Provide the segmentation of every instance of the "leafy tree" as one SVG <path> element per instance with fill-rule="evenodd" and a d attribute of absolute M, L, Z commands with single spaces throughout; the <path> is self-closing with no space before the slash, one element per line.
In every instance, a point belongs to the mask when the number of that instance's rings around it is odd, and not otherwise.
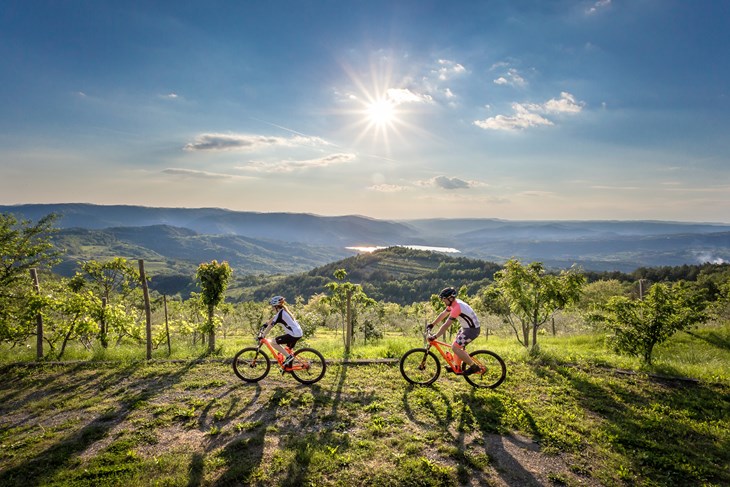
<path fill-rule="evenodd" d="M 665 283 L 657 283 L 650 288 L 643 300 L 635 300 L 624 297 L 612 297 L 599 311 L 591 316 L 592 320 L 605 324 L 611 332 L 609 341 L 618 352 L 641 357 L 644 363 L 651 365 L 653 351 L 656 345 L 661 344 L 675 333 L 706 321 L 707 317 L 704 312 L 696 294 L 690 292 L 684 282 L 673 285 Z"/>
<path fill-rule="evenodd" d="M 129 262 L 124 258 L 118 257 L 105 262 L 101 262 L 93 260 L 81 263 L 82 275 L 95 288 L 100 292 L 101 297 L 106 298 L 107 303 L 111 304 L 113 295 L 118 294 L 123 298 L 129 295 L 140 283 L 140 273 L 138 267 Z"/>
<path fill-rule="evenodd" d="M 357 316 L 360 308 L 370 306 L 375 304 L 375 300 L 369 298 L 363 290 L 361 285 L 352 283 L 345 280 L 347 273 L 344 269 L 338 269 L 333 273 L 338 282 L 329 282 L 326 287 L 331 293 L 327 298 L 328 303 L 337 310 L 341 318 L 343 329 L 343 337 L 346 350 L 349 350 L 352 333 L 357 322 Z M 348 320 L 348 310 L 350 315 Z"/>
<path fill-rule="evenodd" d="M 518 340 L 525 348 L 534 349 L 537 345 L 537 332 L 540 326 L 547 322 L 557 311 L 578 300 L 585 280 L 584 276 L 574 269 L 562 271 L 558 275 L 546 273 L 542 263 L 534 262 L 525 266 L 516 259 L 510 259 L 505 265 L 504 269 L 495 273 L 493 284 L 487 287 L 482 296 L 484 307 L 499 316 L 512 327 Z M 530 342 L 530 330 L 533 334 Z"/>
<path fill-rule="evenodd" d="M 112 297 L 124 300 L 132 293 L 139 288 L 140 280 L 140 273 L 138 268 L 124 258 L 119 257 L 103 262 L 92 260 L 80 263 L 81 272 L 77 272 L 71 283 L 71 287 L 77 291 L 84 287 L 86 283 L 106 301 L 106 306 L 111 308 L 115 304 L 121 304 L 112 301 Z M 110 326 L 108 319 L 117 314 L 120 309 L 110 310 L 105 309 L 102 324 L 99 328 L 99 339 L 105 349 L 108 345 Z M 115 330 L 119 338 L 127 335 L 140 339 L 135 326 L 129 326 L 128 320 L 111 320 L 121 326 Z M 125 309 L 127 304 L 136 309 L 140 306 L 134 306 L 130 303 L 125 303 Z"/>
<path fill-rule="evenodd" d="M 622 283 L 619 280 L 613 279 L 607 280 L 600 280 L 589 283 L 584 286 L 579 300 L 576 304 L 577 308 L 582 311 L 589 311 L 606 303 L 611 298 L 617 296 L 623 296 L 627 294 L 628 290 L 627 285 Z"/>
<path fill-rule="evenodd" d="M 202 300 L 208 311 L 208 320 L 206 326 L 208 334 L 208 349 L 209 353 L 213 353 L 215 349 L 215 327 L 214 314 L 216 306 L 223 301 L 228 284 L 232 271 L 228 263 L 225 261 L 219 264 L 215 259 L 209 263 L 203 263 L 199 265 L 196 275 L 196 277 L 200 282 L 202 293 Z"/>
<path fill-rule="evenodd" d="M 51 236 L 58 230 L 52 226 L 57 218 L 56 214 L 50 214 L 42 218 L 35 223 L 25 220 L 19 222 L 13 215 L 0 213 L 0 341 L 18 343 L 23 341 L 34 332 L 22 324 L 22 319 L 28 308 L 28 301 L 34 293 L 29 271 L 33 268 L 50 268 L 59 261 L 60 252 L 54 249 Z"/>

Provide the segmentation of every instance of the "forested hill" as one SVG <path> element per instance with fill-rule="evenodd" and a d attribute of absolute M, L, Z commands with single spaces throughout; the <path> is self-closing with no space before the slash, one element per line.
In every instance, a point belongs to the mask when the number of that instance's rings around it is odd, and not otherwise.
<path fill-rule="evenodd" d="M 239 299 L 249 299 L 262 300 L 275 294 L 282 294 L 292 301 L 299 295 L 306 299 L 313 295 L 327 291 L 324 285 L 335 280 L 334 273 L 337 269 L 346 269 L 348 281 L 362 285 L 364 291 L 373 299 L 404 304 L 427 300 L 445 286 L 467 286 L 469 294 L 490 283 L 495 272 L 502 267 L 498 264 L 481 260 L 450 256 L 442 253 L 409 249 L 401 247 L 391 247 L 370 253 L 362 254 L 322 266 L 305 273 L 270 279 L 260 286 L 244 288 Z"/>

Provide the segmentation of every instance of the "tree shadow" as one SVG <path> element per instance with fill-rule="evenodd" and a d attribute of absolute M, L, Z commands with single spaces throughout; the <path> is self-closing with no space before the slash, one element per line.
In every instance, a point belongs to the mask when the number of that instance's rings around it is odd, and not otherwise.
<path fill-rule="evenodd" d="M 70 468 L 77 461 L 77 457 L 97 442 L 106 438 L 112 428 L 124 420 L 142 402 L 148 400 L 156 394 L 181 379 L 193 364 L 188 364 L 170 375 L 166 384 L 161 384 L 156 375 L 135 380 L 135 387 L 128 390 L 124 383 L 136 370 L 144 366 L 144 362 L 137 362 L 122 368 L 115 368 L 105 374 L 99 373 L 69 384 L 51 385 L 17 401 L 12 407 L 23 407 L 45 397 L 49 394 L 53 396 L 63 394 L 80 399 L 97 395 L 103 390 L 108 391 L 110 396 L 119 398 L 116 407 L 97 414 L 80 429 L 56 441 L 45 449 L 15 466 L 0 472 L 0 485 L 7 486 L 17 485 L 25 487 L 48 484 L 59 470 Z M 90 362 L 74 365 L 70 370 L 66 368 L 66 374 L 99 365 Z M 10 405 L 3 404 L 2 410 Z M 33 421 L 31 417 L 23 421 Z"/>
<path fill-rule="evenodd" d="M 726 350 L 730 350 L 730 339 L 714 331 L 707 331 L 701 334 L 695 333 L 691 331 L 686 331 L 686 333 L 695 338 L 703 341 L 718 348 Z"/>

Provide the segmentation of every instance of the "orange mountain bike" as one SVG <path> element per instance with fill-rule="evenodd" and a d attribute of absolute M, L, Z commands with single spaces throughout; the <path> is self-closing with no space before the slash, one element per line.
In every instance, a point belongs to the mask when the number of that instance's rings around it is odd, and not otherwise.
<path fill-rule="evenodd" d="M 458 375 L 463 375 L 463 370 L 456 366 L 456 360 L 450 350 L 450 344 L 436 340 L 428 340 L 427 335 L 430 330 L 427 326 L 424 335 L 424 347 L 411 349 L 404 354 L 400 361 L 400 370 L 405 380 L 412 384 L 423 385 L 429 385 L 437 380 L 441 372 L 441 363 L 431 348 L 435 348 L 448 364 L 452 372 Z M 494 352 L 486 350 L 478 350 L 470 353 L 471 358 L 480 367 L 480 371 L 470 375 L 464 375 L 465 380 L 474 387 L 489 388 L 496 388 L 506 379 L 506 365 L 502 358 Z"/>
<path fill-rule="evenodd" d="M 258 345 L 254 347 L 248 347 L 239 351 L 233 358 L 233 368 L 236 375 L 245 382 L 258 382 L 267 376 L 271 367 L 271 359 L 261 349 L 264 344 L 278 363 L 282 373 L 290 372 L 297 381 L 304 384 L 314 384 L 324 376 L 326 369 L 325 359 L 320 352 L 311 348 L 303 348 L 293 351 L 288 347 L 284 347 L 287 352 L 293 354 L 294 358 L 293 362 L 287 366 L 283 365 L 285 357 L 274 349 L 269 339 L 261 336 L 261 329 L 257 337 Z"/>

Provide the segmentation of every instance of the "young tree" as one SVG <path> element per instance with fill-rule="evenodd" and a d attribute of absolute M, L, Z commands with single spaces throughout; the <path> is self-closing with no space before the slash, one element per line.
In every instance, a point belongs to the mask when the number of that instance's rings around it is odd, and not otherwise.
<path fill-rule="evenodd" d="M 634 300 L 624 297 L 612 297 L 598 312 L 591 315 L 593 321 L 605 324 L 611 332 L 609 341 L 617 352 L 640 357 L 647 366 L 651 364 L 654 347 L 662 343 L 678 331 L 687 329 L 707 320 L 702 304 L 697 300 L 696 295 L 692 293 L 681 282 L 672 286 L 664 283 L 657 283 L 650 288 L 643 300 Z"/>
<path fill-rule="evenodd" d="M 555 312 L 578 300 L 585 280 L 584 276 L 576 270 L 562 271 L 557 275 L 546 273 L 542 263 L 534 262 L 525 266 L 515 259 L 510 259 L 501 270 L 494 274 L 494 283 L 488 287 L 482 295 L 483 303 L 486 309 L 499 316 L 512 327 L 518 340 L 525 348 L 534 349 L 537 345 L 537 332 L 540 326 L 549 320 Z M 530 342 L 530 330 L 533 334 Z"/>
<path fill-rule="evenodd" d="M 214 315 L 215 307 L 223 301 L 228 284 L 232 271 L 228 263 L 225 261 L 219 264 L 215 259 L 209 263 L 204 263 L 200 264 L 197 270 L 196 277 L 200 282 L 203 302 L 207 308 L 208 314 L 208 318 L 206 326 L 208 333 L 208 349 L 209 353 L 213 353 L 215 349 L 215 328 Z"/>
<path fill-rule="evenodd" d="M 105 300 L 104 317 L 99 328 L 99 341 L 105 349 L 108 345 L 111 326 L 107 319 L 111 313 L 111 309 L 116 303 L 117 294 L 122 300 L 126 298 L 139 287 L 140 279 L 140 272 L 138 268 L 124 258 L 118 257 L 108 261 L 102 262 L 94 260 L 87 261 L 80 264 L 81 272 L 77 272 L 73 279 L 73 286 L 79 290 L 87 284 Z M 128 326 L 124 326 L 115 330 L 119 338 L 126 335 L 137 337 L 136 333 L 130 330 Z M 127 324 L 126 320 L 117 322 Z"/>
<path fill-rule="evenodd" d="M 369 298 L 363 290 L 361 285 L 352 283 L 345 280 L 347 273 L 344 269 L 337 269 L 333 274 L 338 282 L 331 282 L 326 284 L 326 288 L 330 290 L 332 294 L 327 297 L 327 301 L 338 311 L 342 320 L 343 328 L 343 336 L 346 352 L 349 352 L 352 340 L 354 326 L 357 320 L 358 309 L 362 308 L 375 304 L 375 300 Z"/>
<path fill-rule="evenodd" d="M 34 332 L 35 328 L 31 329 L 19 325 L 19 320 L 24 316 L 28 301 L 34 293 L 30 277 L 30 268 L 50 268 L 58 262 L 59 251 L 55 250 L 51 238 L 57 230 L 53 225 L 58 216 L 50 213 L 34 224 L 28 220 L 19 221 L 11 214 L 0 213 L 0 341 L 21 342 Z"/>

